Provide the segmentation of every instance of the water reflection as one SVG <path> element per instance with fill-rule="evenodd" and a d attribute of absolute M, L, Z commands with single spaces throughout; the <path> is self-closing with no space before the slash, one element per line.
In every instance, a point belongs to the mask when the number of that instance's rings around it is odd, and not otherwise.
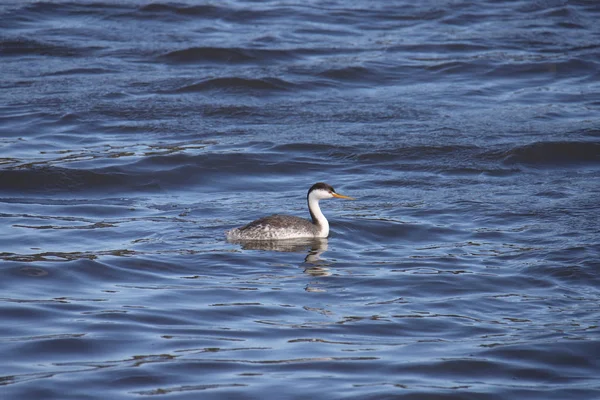
<path fill-rule="evenodd" d="M 329 276 L 330 272 L 328 268 L 329 262 L 325 260 L 321 259 L 321 255 L 328 250 L 328 238 L 311 238 L 309 239 L 298 239 L 278 240 L 268 241 L 264 240 L 258 241 L 229 241 L 231 243 L 240 245 L 243 250 L 253 250 L 276 251 L 280 252 L 307 253 L 304 259 L 298 266 L 304 268 L 304 272 L 313 276 Z"/>
<path fill-rule="evenodd" d="M 316 277 L 321 276 L 327 276 L 331 275 L 330 269 L 326 267 L 331 263 L 325 260 L 321 259 L 321 255 L 328 250 L 328 239 L 324 238 L 325 239 L 314 239 L 310 249 L 306 257 L 305 257 L 303 265 L 305 273 Z"/>

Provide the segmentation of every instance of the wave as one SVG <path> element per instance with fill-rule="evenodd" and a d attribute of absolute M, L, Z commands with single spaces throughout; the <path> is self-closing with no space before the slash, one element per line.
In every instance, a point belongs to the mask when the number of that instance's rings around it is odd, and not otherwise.
<path fill-rule="evenodd" d="M 189 6 L 179 5 L 172 3 L 152 3 L 138 7 L 138 11 L 146 13 L 172 13 L 202 16 L 218 16 L 223 13 L 223 8 L 211 5 L 203 5 Z"/>
<path fill-rule="evenodd" d="M 399 167 L 405 167 L 407 163 L 430 167 L 475 168 L 496 168 L 502 165 L 514 166 L 518 164 L 549 167 L 553 166 L 562 167 L 571 165 L 600 164 L 600 142 L 568 141 L 554 141 L 552 142 L 539 142 L 511 147 L 499 146 L 491 147 L 472 145 L 433 145 L 427 146 L 411 145 L 387 149 L 358 149 L 353 147 L 344 149 L 340 149 L 332 154 L 334 157 L 354 159 L 364 163 L 384 163 Z"/>
<path fill-rule="evenodd" d="M 0 170 L 0 193 L 7 194 L 17 193 L 21 195 L 34 193 L 53 194 L 65 192 L 72 193 L 111 193 L 152 192 L 175 188 L 186 188 L 192 186 L 213 184 L 219 182 L 218 187 L 242 185 L 246 183 L 229 178 L 238 176 L 240 171 L 250 171 L 258 178 L 262 179 L 301 174 L 312 164 L 308 161 L 300 158 L 290 161 L 289 154 L 268 152 L 270 153 L 205 153 L 198 155 L 177 154 L 163 155 L 147 155 L 128 163 L 110 167 L 88 169 L 82 168 L 68 168 L 49 165 L 13 168 Z"/>
<path fill-rule="evenodd" d="M 1 192 L 36 192 L 77 191 L 93 189 L 105 189 L 109 187 L 119 186 L 127 183 L 127 178 L 123 174 L 116 171 L 98 171 L 82 170 L 46 166 L 34 168 L 5 170 L 0 170 Z"/>
<path fill-rule="evenodd" d="M 295 84 L 276 78 L 259 78 L 223 77 L 204 80 L 198 83 L 183 86 L 169 92 L 174 93 L 180 93 L 199 92 L 215 90 L 251 91 L 285 91 L 293 88 Z"/>
<path fill-rule="evenodd" d="M 600 143 L 594 142 L 579 142 L 558 141 L 554 142 L 538 142 L 516 147 L 507 152 L 504 161 L 507 164 L 522 164 L 536 166 L 563 166 L 586 164 L 600 164 Z"/>
<path fill-rule="evenodd" d="M 95 51 L 101 49 L 101 47 L 77 47 L 60 45 L 22 37 L 18 37 L 14 38 L 6 38 L 0 40 L 0 56 L 13 56 L 34 55 L 60 57 L 79 57 L 89 55 Z"/>
<path fill-rule="evenodd" d="M 169 14 L 181 17 L 186 17 L 214 19 L 220 19 L 230 21 L 244 21 L 262 18 L 270 14 L 270 8 L 261 13 L 257 8 L 246 8 L 226 7 L 211 5 L 192 5 L 194 6 L 172 3 L 151 3 L 138 8 L 135 13 L 137 17 L 166 18 Z"/>
<path fill-rule="evenodd" d="M 459 158 L 461 159 L 472 158 L 476 155 L 485 154 L 488 150 L 477 146 L 465 145 L 435 145 L 425 146 L 417 145 L 415 146 L 407 146 L 383 150 L 384 151 L 368 152 L 357 155 L 359 160 L 364 161 L 394 161 L 401 160 L 405 161 L 428 160 L 439 160 L 443 158 Z"/>
<path fill-rule="evenodd" d="M 239 48 L 214 47 L 192 47 L 168 52 L 159 56 L 158 59 L 169 63 L 195 63 L 199 62 L 224 63 L 272 62 L 276 60 L 293 58 L 295 56 L 289 51 L 283 50 Z"/>
<path fill-rule="evenodd" d="M 96 68 L 90 67 L 92 68 L 75 68 L 62 70 L 48 73 L 42 74 L 42 76 L 52 76 L 73 75 L 87 75 L 106 74 L 115 73 L 118 71 L 105 68 Z"/>
<path fill-rule="evenodd" d="M 41 193 L 48 194 L 64 192 L 77 193 L 153 192 L 175 188 L 185 190 L 189 187 L 212 186 L 217 182 L 219 188 L 235 189 L 253 184 L 255 179 L 286 179 L 292 176 L 305 175 L 307 171 L 319 170 L 324 160 L 330 165 L 342 166 L 354 162 L 379 168 L 407 171 L 421 170 L 468 175 L 484 173 L 501 176 L 509 175 L 519 170 L 519 165 L 547 168 L 586 165 L 600 165 L 600 142 L 538 142 L 509 148 L 461 145 L 433 146 L 410 146 L 388 149 L 362 148 L 355 146 L 303 143 L 277 144 L 270 142 L 249 143 L 240 152 L 227 148 L 223 151 L 210 151 L 193 154 L 182 152 L 150 152 L 122 158 L 122 162 L 97 168 L 88 168 L 85 162 L 81 164 L 74 162 L 71 168 L 48 164 L 44 165 L 9 167 L 0 171 L 0 193 Z M 94 165 L 103 164 L 99 159 Z M 246 179 L 236 179 L 243 175 Z"/>

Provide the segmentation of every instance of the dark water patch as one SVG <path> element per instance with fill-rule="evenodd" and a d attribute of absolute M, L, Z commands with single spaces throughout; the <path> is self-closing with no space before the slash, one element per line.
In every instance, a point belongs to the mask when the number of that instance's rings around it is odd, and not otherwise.
<path fill-rule="evenodd" d="M 443 18 L 447 12 L 443 7 L 424 7 L 414 4 L 406 4 L 399 13 L 395 8 L 387 5 L 374 8 L 361 6 L 351 6 L 339 8 L 334 8 L 330 11 L 330 15 L 334 17 L 334 22 L 360 26 L 366 29 L 381 29 L 382 26 L 376 25 L 370 27 L 360 24 L 365 18 L 374 22 L 381 23 L 395 23 L 399 24 L 403 22 L 409 23 L 438 20 Z M 393 26 L 397 28 L 399 25 L 383 25 L 384 29 Z"/>
<path fill-rule="evenodd" d="M 159 59 L 171 63 L 224 63 L 228 64 L 237 63 L 272 63 L 277 60 L 288 60 L 294 56 L 290 52 L 283 50 L 240 48 L 208 47 L 194 47 L 181 50 L 172 51 L 160 56 Z"/>
<path fill-rule="evenodd" d="M 489 46 L 472 42 L 464 41 L 444 41 L 446 42 L 424 43 L 405 43 L 395 44 L 385 49 L 389 52 L 402 54 L 406 53 L 411 54 L 410 59 L 426 62 L 436 61 L 440 58 L 439 54 L 452 54 L 454 55 L 463 53 L 467 54 L 469 53 L 478 54 L 489 50 Z M 427 53 L 438 56 L 434 57 L 425 57 Z"/>
<path fill-rule="evenodd" d="M 557 25 L 561 27 L 561 28 L 578 30 L 582 30 L 586 28 L 586 26 L 578 23 L 570 22 L 559 22 Z"/>
<path fill-rule="evenodd" d="M 6 56 L 10 57 L 17 56 L 39 56 L 62 57 L 80 57 L 89 56 L 103 48 L 99 46 L 95 46 L 83 47 L 71 45 L 72 46 L 61 45 L 23 37 L 5 38 L 0 41 L 0 56 Z"/>
<path fill-rule="evenodd" d="M 492 358 L 513 362 L 526 368 L 532 368 L 542 369 L 541 366 L 546 366 L 551 365 L 556 372 L 562 374 L 558 379 L 576 382 L 581 379 L 587 379 L 580 376 L 587 370 L 592 370 L 600 367 L 597 359 L 589 357 L 589 350 L 598 345 L 598 340 L 565 341 L 558 337 L 554 340 L 549 340 L 546 342 L 528 345 L 518 344 L 501 346 L 487 350 L 482 354 Z"/>
<path fill-rule="evenodd" d="M 536 272 L 539 274 L 544 274 L 556 279 L 558 281 L 569 283 L 570 285 L 597 286 L 600 281 L 597 277 L 594 271 L 600 266 L 600 263 L 591 263 L 587 266 L 583 265 L 558 266 L 554 265 L 539 265 L 534 268 L 529 269 Z"/>
<path fill-rule="evenodd" d="M 292 154 L 304 154 L 308 156 L 315 154 L 332 155 L 337 156 L 343 154 L 348 154 L 352 148 L 324 143 L 308 143 L 299 142 L 295 143 L 277 144 L 273 143 L 271 150 L 283 153 Z"/>
<path fill-rule="evenodd" d="M 565 19 L 572 20 L 577 20 L 577 13 L 572 6 L 568 6 L 562 5 L 564 6 L 557 7 L 541 8 L 537 14 L 541 17 L 550 18 L 555 18 L 563 20 Z"/>
<path fill-rule="evenodd" d="M 507 164 L 522 164 L 530 166 L 549 167 L 547 168 L 583 165 L 595 165 L 600 164 L 600 143 L 592 142 L 573 142 L 565 141 L 563 142 L 537 142 L 522 146 L 518 146 L 507 152 L 504 161 Z"/>
<path fill-rule="evenodd" d="M 235 104 L 203 104 L 200 108 L 203 115 L 210 117 L 233 117 L 240 118 L 258 116 L 265 117 L 265 112 L 259 107 L 254 107 L 249 105 Z"/>
<path fill-rule="evenodd" d="M 96 347 L 93 339 L 89 339 L 83 336 L 79 337 L 69 338 L 57 337 L 59 338 L 47 338 L 43 340 L 31 341 L 19 346 L 15 346 L 14 350 L 20 352 L 22 357 L 27 358 L 38 355 L 34 359 L 40 360 L 40 355 L 45 355 L 51 360 L 57 360 L 57 354 L 64 360 L 73 360 L 72 357 L 81 356 L 85 354 L 91 355 L 94 354 L 101 355 L 101 350 Z M 52 352 L 47 351 L 52 348 Z M 86 359 L 84 356 L 82 359 Z"/>
<path fill-rule="evenodd" d="M 135 179 L 115 170 L 95 171 L 70 169 L 57 167 L 40 167 L 38 168 L 24 168 L 12 170 L 4 170 L 0 171 L 0 191 L 3 193 L 25 192 L 32 193 L 56 193 L 60 192 L 96 190 L 102 191 L 111 188 L 116 189 L 120 187 L 130 187 L 135 184 Z M 150 181 L 145 183 L 151 186 L 152 182 Z"/>
<path fill-rule="evenodd" d="M 64 70 L 43 74 L 43 76 L 52 76 L 73 75 L 87 75 L 108 74 L 115 73 L 118 71 L 105 68 L 74 68 L 70 69 Z"/>
<path fill-rule="evenodd" d="M 423 146 L 417 144 L 389 149 L 382 149 L 378 151 L 372 151 L 368 148 L 361 152 L 347 155 L 343 158 L 360 160 L 361 162 L 385 165 L 389 169 L 393 170 L 437 172 L 459 176 L 464 175 L 476 175 L 483 174 L 495 177 L 501 177 L 510 176 L 519 170 L 515 167 L 502 164 L 507 152 L 501 147 L 488 147 L 473 145 L 451 145 L 439 146 L 435 145 Z"/>
<path fill-rule="evenodd" d="M 287 91 L 293 88 L 293 84 L 282 79 L 266 77 L 267 78 L 258 78 L 224 77 L 218 78 L 208 79 L 198 83 L 189 85 L 185 85 L 167 93 L 187 93 L 211 91 L 252 93 L 253 92 L 258 92 L 262 93 Z"/>
<path fill-rule="evenodd" d="M 86 2 L 82 3 L 74 2 L 60 2 L 62 3 L 40 1 L 27 4 L 23 7 L 22 11 L 26 13 L 45 15 L 49 17 L 62 16 L 66 14 L 83 15 L 103 15 L 108 11 L 126 8 L 121 5 L 113 3 L 100 1 L 96 2 Z"/>
<path fill-rule="evenodd" d="M 394 149 L 388 149 L 379 152 L 359 154 L 358 156 L 360 160 L 369 161 L 405 160 L 410 161 L 428 159 L 439 159 L 440 157 L 455 156 L 463 158 L 466 155 L 471 155 L 486 151 L 476 146 L 464 145 L 420 146 L 408 145 L 405 147 L 398 147 Z"/>
<path fill-rule="evenodd" d="M 285 16 L 288 8 L 282 7 L 266 7 L 261 9 L 260 7 L 241 7 L 233 4 L 225 6 L 207 5 L 192 5 L 159 2 L 141 6 L 134 13 L 130 13 L 126 16 L 134 18 L 151 18 L 168 19 L 169 16 L 175 16 L 178 18 L 194 19 L 203 18 L 212 21 L 216 19 L 229 22 L 246 23 L 254 23 L 266 19 L 270 19 Z"/>
<path fill-rule="evenodd" d="M 600 265 L 600 262 L 596 261 L 600 253 L 598 244 L 590 244 L 585 246 L 575 247 L 569 247 L 554 251 L 548 252 L 543 259 L 527 268 L 527 272 L 540 276 L 546 276 L 554 279 L 556 283 L 561 285 L 568 284 L 570 287 L 575 286 L 588 286 L 591 288 L 597 288 L 600 280 L 595 272 Z"/>
<path fill-rule="evenodd" d="M 40 1 L 38 2 L 27 2 L 19 7 L 13 7 L 6 9 L 6 14 L 3 14 L 2 25 L 11 28 L 44 28 L 52 26 L 54 20 L 58 18 L 63 21 L 68 18 L 91 18 L 96 17 L 100 19 L 113 12 L 123 11 L 129 8 L 114 3 L 104 2 L 85 2 L 81 3 L 73 2 L 50 2 Z"/>
<path fill-rule="evenodd" d="M 156 2 L 138 7 L 138 12 L 145 13 L 158 14 L 169 13 L 200 16 L 213 17 L 218 17 L 224 13 L 226 9 L 218 6 L 210 5 L 189 6 L 181 4 L 165 3 Z"/>

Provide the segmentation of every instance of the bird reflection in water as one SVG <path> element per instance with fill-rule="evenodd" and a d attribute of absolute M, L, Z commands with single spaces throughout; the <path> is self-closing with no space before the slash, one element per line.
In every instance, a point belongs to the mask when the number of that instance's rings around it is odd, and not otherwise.
<path fill-rule="evenodd" d="M 243 250 L 259 250 L 298 253 L 307 253 L 303 262 L 299 265 L 304 268 L 305 273 L 316 277 L 332 275 L 328 268 L 329 262 L 321 259 L 321 255 L 328 250 L 328 238 L 305 238 L 303 239 L 271 240 L 257 240 L 241 241 L 243 240 L 228 241 L 231 243 L 240 245 Z"/>

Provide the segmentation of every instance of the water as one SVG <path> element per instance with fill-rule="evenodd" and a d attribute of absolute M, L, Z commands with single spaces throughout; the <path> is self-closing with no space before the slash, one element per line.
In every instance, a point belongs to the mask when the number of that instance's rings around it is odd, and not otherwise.
<path fill-rule="evenodd" d="M 272 398 L 587 399 L 600 397 L 599 327 L 600 313 L 600 126 L 597 115 L 600 104 L 600 8 L 595 1 L 253 2 L 19 2 L 0 4 L 1 103 L 0 108 L 0 355 L 0 396 L 7 399 Z M 321 204 L 333 231 L 327 240 L 262 245 L 226 243 L 223 231 L 273 212 L 308 216 L 304 197 L 309 186 L 323 180 L 358 201 L 327 200 Z"/>

